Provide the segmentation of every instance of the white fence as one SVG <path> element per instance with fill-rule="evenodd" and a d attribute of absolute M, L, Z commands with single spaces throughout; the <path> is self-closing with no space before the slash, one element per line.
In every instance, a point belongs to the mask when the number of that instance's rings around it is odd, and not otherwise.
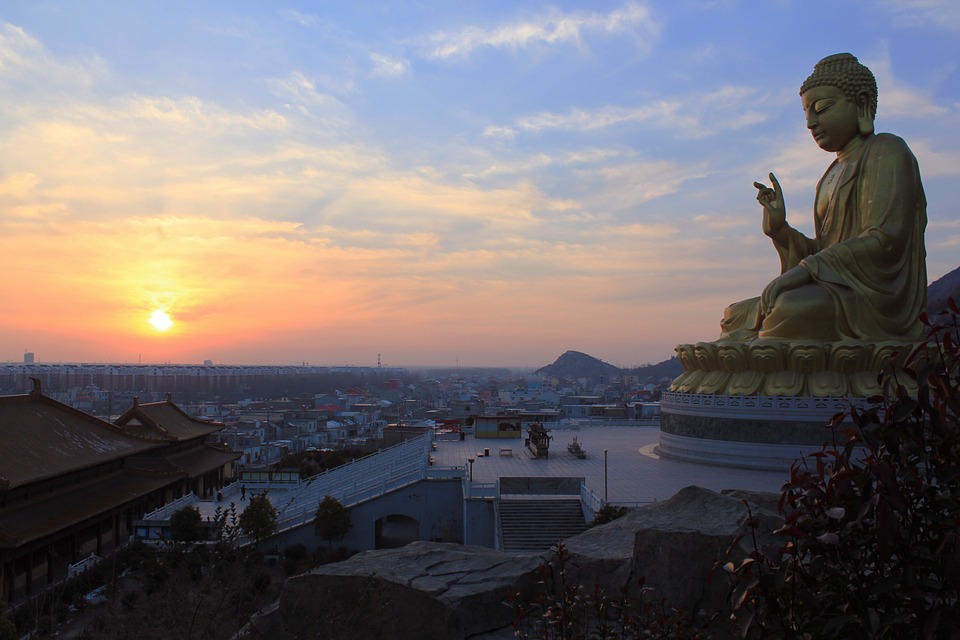
<path fill-rule="evenodd" d="M 428 453 L 430 449 L 430 436 L 425 434 L 330 470 L 304 480 L 284 504 L 278 504 L 278 530 L 283 531 L 312 521 L 321 500 L 329 495 L 348 507 L 429 477 L 453 477 L 462 476 L 462 469 L 458 474 L 449 470 L 431 469 L 428 475 Z"/>

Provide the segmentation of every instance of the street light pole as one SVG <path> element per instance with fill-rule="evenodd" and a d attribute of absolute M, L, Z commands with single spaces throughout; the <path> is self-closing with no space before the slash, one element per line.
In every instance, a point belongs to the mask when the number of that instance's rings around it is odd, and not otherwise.
<path fill-rule="evenodd" d="M 608 452 L 605 448 L 604 453 L 604 503 L 606 504 L 608 500 L 608 477 L 607 454 Z"/>

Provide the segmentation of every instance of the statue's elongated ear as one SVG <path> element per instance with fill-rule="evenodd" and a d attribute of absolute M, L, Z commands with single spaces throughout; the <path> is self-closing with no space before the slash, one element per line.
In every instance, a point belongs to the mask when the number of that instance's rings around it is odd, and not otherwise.
<path fill-rule="evenodd" d="M 872 107 L 872 98 L 869 91 L 861 90 L 856 95 L 855 103 L 857 107 L 859 131 L 861 135 L 870 135 L 874 133 L 874 115 Z"/>

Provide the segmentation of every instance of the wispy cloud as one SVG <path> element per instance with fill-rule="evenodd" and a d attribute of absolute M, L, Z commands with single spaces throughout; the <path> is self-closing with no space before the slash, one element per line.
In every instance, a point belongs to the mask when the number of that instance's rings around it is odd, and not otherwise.
<path fill-rule="evenodd" d="M 636 37 L 638 46 L 645 50 L 657 36 L 660 28 L 646 5 L 638 3 L 627 3 L 622 8 L 606 13 L 561 13 L 557 11 L 537 17 L 489 27 L 470 26 L 454 32 L 438 32 L 429 36 L 424 46 L 424 55 L 429 58 L 447 59 L 468 56 L 476 50 L 483 48 L 499 48 L 519 49 L 540 44 L 551 45 L 568 43 L 581 44 L 586 36 L 594 34 L 628 34 Z"/>
<path fill-rule="evenodd" d="M 14 83 L 21 98 L 24 90 L 34 93 L 54 87 L 72 90 L 81 90 L 89 87 L 106 73 L 106 66 L 102 60 L 94 56 L 73 59 L 54 56 L 41 42 L 18 26 L 0 21 L 0 82 Z"/>
<path fill-rule="evenodd" d="M 712 135 L 725 130 L 733 130 L 755 125 L 766 120 L 769 116 L 757 107 L 766 100 L 756 90 L 746 87 L 727 86 L 700 95 L 663 99 L 636 106 L 608 106 L 590 109 L 575 108 L 565 113 L 544 112 L 521 118 L 515 124 L 516 129 L 534 132 L 549 129 L 556 129 L 572 131 L 588 131 L 626 124 L 648 124 L 654 128 L 674 130 L 679 136 L 696 137 Z"/>
<path fill-rule="evenodd" d="M 907 118 L 912 119 L 936 119 L 947 113 L 948 109 L 935 103 L 930 92 L 921 90 L 903 81 L 894 75 L 892 62 L 889 52 L 885 50 L 878 57 L 862 61 L 869 67 L 876 77 L 879 89 L 878 104 L 878 111 L 884 118 L 899 119 Z"/>
<path fill-rule="evenodd" d="M 315 24 L 319 19 L 316 15 L 304 13 L 293 9 L 280 11 L 281 16 L 288 20 L 305 27 Z"/>
<path fill-rule="evenodd" d="M 408 60 L 370 52 L 369 56 L 373 67 L 371 75 L 375 77 L 380 77 L 391 78 L 404 76 L 410 73 L 410 64 Z"/>
<path fill-rule="evenodd" d="M 952 30 L 960 30 L 960 6 L 953 0 L 881 0 L 881 5 L 893 13 L 900 24 L 926 28 L 944 28 Z"/>

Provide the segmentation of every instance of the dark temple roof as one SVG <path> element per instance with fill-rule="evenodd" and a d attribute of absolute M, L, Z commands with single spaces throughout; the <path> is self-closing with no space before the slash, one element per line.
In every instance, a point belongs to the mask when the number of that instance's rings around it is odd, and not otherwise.
<path fill-rule="evenodd" d="M 133 407 L 114 420 L 114 424 L 133 435 L 157 440 L 172 441 L 186 440 L 211 434 L 223 428 L 222 424 L 205 422 L 193 418 L 173 402 L 169 394 L 165 402 L 141 404 L 135 400 Z"/>
<path fill-rule="evenodd" d="M 0 396 L 0 489 L 8 489 L 146 452 L 162 444 L 123 431 L 118 427 L 42 395 L 38 391 L 26 395 Z"/>

